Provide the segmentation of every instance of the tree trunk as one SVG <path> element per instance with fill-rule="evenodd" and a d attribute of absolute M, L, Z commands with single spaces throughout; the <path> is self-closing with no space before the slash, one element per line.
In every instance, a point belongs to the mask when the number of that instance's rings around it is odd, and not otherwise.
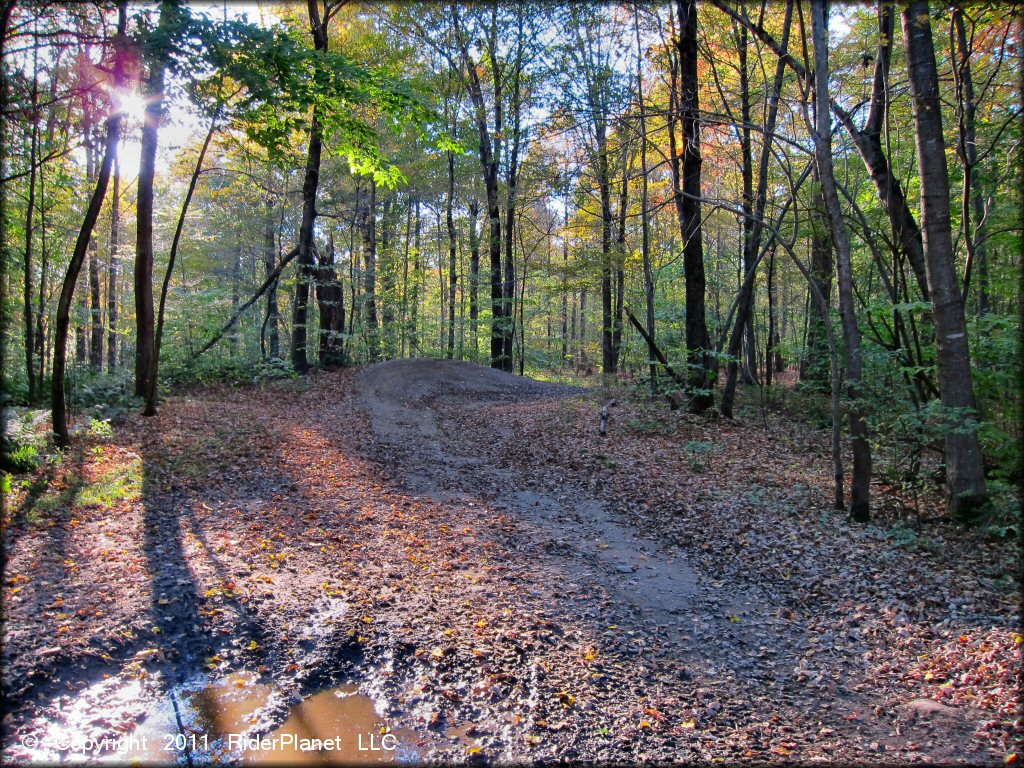
<path fill-rule="evenodd" d="M 101 292 L 101 283 L 99 249 L 97 241 L 95 237 L 90 243 L 88 265 L 90 312 L 90 353 L 89 357 L 90 369 L 94 374 L 103 371 L 103 344 L 105 333 L 103 322 L 103 312 Z"/>
<path fill-rule="evenodd" d="M 753 337 L 754 271 L 759 262 L 769 176 L 768 166 L 785 72 L 782 56 L 777 64 L 768 106 L 758 168 L 757 191 L 755 197 L 753 183 L 753 169 L 749 130 L 744 136 L 744 201 L 743 205 L 744 219 L 742 247 L 745 275 L 737 301 L 737 319 L 729 342 L 726 381 L 722 394 L 720 412 L 728 418 L 733 418 L 733 407 L 739 372 L 740 339 L 745 335 L 748 341 L 747 368 L 753 364 Z M 783 52 L 787 51 L 792 20 L 793 2 L 788 2 L 786 8 L 781 48 Z M 744 122 L 749 121 L 749 104 L 744 102 Z M 741 43 L 746 44 L 746 28 L 742 27 Z"/>
<path fill-rule="evenodd" d="M 910 263 L 924 301 L 929 301 L 929 295 L 921 232 L 907 203 L 906 196 L 898 179 L 893 174 L 882 145 L 883 129 L 889 105 L 888 82 L 894 30 L 894 9 L 891 3 L 880 1 L 878 10 L 879 44 L 876 55 L 873 85 L 868 115 L 863 129 L 858 129 L 851 115 L 833 102 L 833 109 L 852 139 L 874 183 L 878 197 L 886 210 L 894 234 Z"/>
<path fill-rule="evenodd" d="M 965 317 L 955 268 L 950 216 L 950 193 L 941 115 L 941 99 L 930 20 L 928 0 L 912 0 L 903 11 L 903 26 L 907 49 L 909 79 L 912 96 L 921 191 L 924 252 L 936 331 L 938 375 L 942 407 L 949 410 L 951 426 L 946 435 L 946 474 L 949 510 L 954 519 L 968 522 L 976 516 L 988 496 L 978 433 L 970 420 L 977 417 L 971 374 Z"/>
<path fill-rule="evenodd" d="M 154 182 L 159 131 L 163 108 L 166 53 L 158 50 L 149 53 L 149 76 L 145 90 L 147 99 L 142 131 L 137 200 L 137 230 L 134 284 L 135 290 L 136 328 L 135 395 L 144 396 L 150 391 L 149 378 L 155 371 L 155 317 L 153 288 L 154 248 L 153 236 Z M 166 35 L 182 10 L 174 2 L 163 2 L 160 7 L 158 36 Z M 148 401 L 145 411 L 149 416 L 156 412 Z"/>
<path fill-rule="evenodd" d="M 112 179 L 110 249 L 107 276 L 107 367 L 108 373 L 115 374 L 118 364 L 118 292 L 119 270 L 120 206 L 120 172 L 118 160 L 115 156 Z"/>
<path fill-rule="evenodd" d="M 363 281 L 364 295 L 363 302 L 365 331 L 367 338 L 369 360 L 373 362 L 380 359 L 379 331 L 378 324 L 376 296 L 376 260 L 377 256 L 376 223 L 377 197 L 375 180 L 371 179 L 370 183 L 369 202 L 364 213 L 363 237 L 364 241 L 364 260 Z"/>
<path fill-rule="evenodd" d="M 393 222 L 397 230 L 397 225 L 394 221 L 395 196 L 387 195 L 382 203 L 381 230 L 378 265 L 378 272 L 380 280 L 380 289 L 379 301 L 382 327 L 381 332 L 384 359 L 395 358 L 395 321 L 393 304 L 395 291 L 394 278 L 393 249 L 391 242 L 391 231 Z"/>
<path fill-rule="evenodd" d="M 832 322 L 829 313 L 823 314 L 818 303 L 812 301 L 809 306 L 807 331 L 804 347 L 804 356 L 801 362 L 800 380 L 825 385 L 830 382 L 828 341 L 826 329 Z M 820 194 L 814 198 L 815 207 L 810 210 L 811 244 L 811 277 L 826 302 L 830 307 L 833 268 L 832 241 L 828 229 L 828 221 Z"/>
<path fill-rule="evenodd" d="M 741 119 L 740 135 L 743 219 L 742 226 L 742 267 L 745 274 L 751 270 L 757 257 L 760 243 L 755 241 L 753 234 L 755 225 L 754 199 L 753 158 L 750 124 L 751 120 L 749 74 L 747 57 L 748 29 L 741 25 L 738 30 L 737 48 L 740 84 Z M 757 368 L 754 352 L 755 344 L 753 318 L 753 309 L 756 304 L 756 282 L 752 282 L 741 312 L 744 317 L 742 325 L 743 339 L 743 363 L 741 367 L 743 384 L 757 385 Z M 763 142 L 770 142 L 772 127 L 766 127 Z"/>
<path fill-rule="evenodd" d="M 505 339 L 511 320 L 511 306 L 506 317 L 502 278 L 501 249 L 502 245 L 499 181 L 501 130 L 500 112 L 501 106 L 500 81 L 493 84 L 496 118 L 494 144 L 487 123 L 487 114 L 477 64 L 469 53 L 468 42 L 464 37 L 457 6 L 453 6 L 453 20 L 464 68 L 467 74 L 467 86 L 474 109 L 474 117 L 478 133 L 479 153 L 482 172 L 486 192 L 489 229 L 490 280 L 492 312 L 490 366 L 502 370 L 511 370 L 512 360 L 505 357 Z"/>
<path fill-rule="evenodd" d="M 657 353 L 655 319 L 655 293 L 654 276 L 650 251 L 650 227 L 648 218 L 649 192 L 647 150 L 647 124 L 642 71 L 643 51 L 639 23 L 639 13 L 634 14 L 634 31 L 637 48 L 636 72 L 640 135 L 641 205 L 641 252 L 644 280 L 644 289 L 646 316 L 645 340 L 648 348 L 648 357 L 651 398 L 657 396 Z"/>
<path fill-rule="evenodd" d="M 417 322 L 419 298 L 419 286 L 421 270 L 421 228 L 420 201 L 418 196 L 415 203 L 415 213 L 412 292 L 410 304 L 410 326 L 409 330 L 410 340 L 410 357 L 415 357 L 418 352 Z"/>
<path fill-rule="evenodd" d="M 35 404 L 39 395 L 36 390 L 35 369 L 33 354 L 35 349 L 34 328 L 32 312 L 33 291 L 32 280 L 33 268 L 32 263 L 34 239 L 34 216 L 36 204 L 36 169 L 38 150 L 38 70 L 36 65 L 32 84 L 31 118 L 32 122 L 29 161 L 29 192 L 26 212 L 25 231 L 24 276 L 23 288 L 24 337 L 28 386 L 28 399 L 30 404 Z M 38 65 L 38 46 L 35 45 L 33 58 Z M 5 341 L 0 338 L 0 345 Z"/>
<path fill-rule="evenodd" d="M 314 107 L 310 127 L 306 166 L 302 190 L 303 203 L 298 245 L 298 266 L 299 274 L 296 286 L 296 296 L 293 311 L 293 324 L 290 354 L 293 366 L 298 372 L 305 372 L 310 368 L 307 356 L 307 336 L 309 284 L 314 277 L 313 243 L 322 149 L 322 131 L 319 119 L 318 107 Z M 307 0 L 307 9 L 315 50 L 324 54 L 328 51 L 329 43 L 328 28 L 329 16 L 320 17 L 319 0 Z"/>
<path fill-rule="evenodd" d="M 219 111 L 218 107 L 201 148 L 179 214 L 160 291 L 153 345 L 153 350 L 149 373 L 146 378 L 146 400 L 143 415 L 151 416 L 156 414 L 158 390 L 158 377 L 160 357 L 164 328 L 166 302 L 184 225 L 193 195 L 201 173 L 205 156 L 217 127 Z M 235 273 L 240 269 L 241 251 L 240 239 L 237 244 Z M 237 294 L 237 277 L 234 282 Z M 233 316 L 237 318 L 237 311 Z"/>
<path fill-rule="evenodd" d="M 978 267 L 979 276 L 978 297 L 976 304 L 978 317 L 987 311 L 988 298 L 987 275 L 986 236 L 984 227 L 985 207 L 981 188 L 974 176 L 974 170 L 978 163 L 976 136 L 976 118 L 977 108 L 970 60 L 972 52 L 967 35 L 963 9 L 955 5 L 952 11 L 953 43 L 955 61 L 953 69 L 957 92 L 958 142 L 957 152 L 963 164 L 964 174 L 961 209 L 963 240 L 968 254 L 962 294 L 962 303 L 966 309 L 974 264 Z"/>
<path fill-rule="evenodd" d="M 705 318 L 705 279 L 703 257 L 701 207 L 701 155 L 699 130 L 697 0 L 676 0 L 679 34 L 676 42 L 680 69 L 678 101 L 683 147 L 680 193 L 677 197 L 680 231 L 683 238 L 686 308 L 686 341 L 690 388 L 690 410 L 696 413 L 704 412 L 714 404 L 711 346 Z"/>
<path fill-rule="evenodd" d="M 448 359 L 454 359 L 455 333 L 455 313 L 457 274 L 457 248 L 456 231 L 454 223 L 453 212 L 455 185 L 455 157 L 454 152 L 447 152 L 448 160 L 448 191 L 446 203 L 446 221 L 449 249 L 448 270 L 448 334 L 446 355 Z"/>
<path fill-rule="evenodd" d="M 266 322 L 269 358 L 280 358 L 279 321 L 279 313 L 276 282 L 267 292 Z M 268 277 L 273 271 L 275 264 L 275 239 L 273 215 L 273 198 L 268 194 L 264 201 L 264 244 L 263 252 L 265 273 Z"/>
<path fill-rule="evenodd" d="M 479 249 L 480 243 L 477 228 L 479 213 L 479 206 L 475 196 L 469 203 L 470 270 L 469 301 L 470 335 L 471 360 L 476 363 L 479 351 L 478 342 L 479 298 L 478 291 L 480 256 Z"/>
<path fill-rule="evenodd" d="M 319 309 L 319 339 L 318 360 L 323 367 L 340 366 L 344 360 L 343 342 L 344 338 L 344 288 L 336 273 L 334 235 L 332 229 L 328 234 L 328 241 L 326 251 L 320 255 L 316 278 L 316 297 Z"/>
<path fill-rule="evenodd" d="M 240 301 L 240 290 L 242 247 L 240 235 L 236 232 L 235 254 L 231 274 L 231 304 L 232 316 L 236 315 Z M 234 358 L 240 354 L 240 328 L 236 324 L 228 334 L 231 354 Z"/>
<path fill-rule="evenodd" d="M 834 175 L 831 141 L 831 115 L 826 102 L 828 90 L 828 38 L 826 0 L 812 0 L 812 30 L 814 45 L 815 127 L 813 133 L 816 163 L 836 254 L 840 310 L 846 355 L 847 392 L 851 400 L 848 417 L 853 456 L 850 513 L 855 522 L 867 522 L 870 518 L 870 496 L 871 458 L 864 407 L 859 400 L 862 394 L 861 340 L 855 312 L 850 244 L 842 212 Z"/>
<path fill-rule="evenodd" d="M 67 445 L 69 441 L 65 401 L 65 386 L 66 350 L 71 306 L 75 288 L 93 231 L 103 203 L 120 135 L 121 113 L 113 110 L 108 118 L 103 157 L 95 187 L 80 230 L 63 283 L 57 310 L 55 333 L 53 372 L 51 386 L 52 425 L 58 445 Z M 125 79 L 124 70 L 127 18 L 127 0 L 121 0 L 118 5 L 118 21 L 117 32 L 114 42 L 114 88 L 123 87 Z"/>
<path fill-rule="evenodd" d="M 563 272 L 561 284 L 561 351 L 560 366 L 564 367 L 567 363 L 569 358 L 570 340 L 574 341 L 575 331 L 575 299 L 573 295 L 572 308 L 573 317 L 572 330 L 572 337 L 570 337 L 568 328 L 569 318 L 568 255 L 568 207 L 566 207 L 564 226 L 562 237 L 562 268 Z"/>
<path fill-rule="evenodd" d="M 6 181 L 7 173 L 8 141 L 9 136 L 7 112 L 8 102 L 6 68 L 2 66 L 7 50 L 7 38 L 11 15 L 16 0 L 0 0 L 0 391 L 6 391 L 7 368 L 7 346 L 6 342 L 9 323 L 7 295 L 8 260 L 7 245 L 8 182 Z"/>

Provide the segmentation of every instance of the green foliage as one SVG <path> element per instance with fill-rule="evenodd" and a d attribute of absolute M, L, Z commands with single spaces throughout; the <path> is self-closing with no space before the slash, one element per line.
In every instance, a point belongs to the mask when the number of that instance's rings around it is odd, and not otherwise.
<path fill-rule="evenodd" d="M 28 472 L 38 468 L 40 461 L 40 451 L 38 446 L 31 444 L 21 444 L 9 451 L 4 451 L 0 458 L 0 465 L 6 471 L 17 473 Z"/>
<path fill-rule="evenodd" d="M 220 357 L 213 354 L 201 357 L 197 360 L 179 361 L 165 366 L 161 373 L 164 380 L 163 386 L 173 389 L 200 384 L 220 383 L 234 385 L 258 384 L 276 380 L 298 378 L 297 374 L 290 362 L 279 358 L 272 358 L 267 360 L 238 357 Z"/>
<path fill-rule="evenodd" d="M 143 467 L 141 458 L 134 457 L 126 463 L 118 463 L 91 483 L 84 484 L 75 495 L 73 502 L 76 506 L 91 507 L 109 509 L 118 503 L 124 501 L 128 502 L 136 500 L 141 497 L 143 482 Z"/>
<path fill-rule="evenodd" d="M 691 440 L 684 444 L 683 448 L 689 455 L 689 464 L 691 469 L 695 472 L 701 473 L 707 470 L 710 465 L 710 458 L 722 450 L 716 443 L 697 440 Z"/>
<path fill-rule="evenodd" d="M 310 48 L 303 32 L 295 27 L 262 28 L 238 22 L 222 27 L 205 22 L 195 28 L 212 68 L 240 89 L 232 107 L 250 139 L 266 148 L 273 161 L 284 161 L 297 133 L 308 133 L 313 115 L 328 149 L 347 160 L 353 174 L 372 175 L 377 182 L 393 189 L 405 179 L 399 168 L 389 160 L 382 149 L 383 141 L 375 122 L 399 135 L 408 126 L 414 127 L 425 141 L 433 141 L 439 148 L 456 150 L 457 142 L 435 125 L 440 120 L 436 110 L 407 84 L 385 69 L 364 67 L 338 51 L 318 51 Z"/>
<path fill-rule="evenodd" d="M 89 424 L 87 431 L 89 436 L 95 439 L 108 439 L 113 437 L 113 430 L 109 419 L 103 419 L 91 418 Z"/>
<path fill-rule="evenodd" d="M 8 408 L 4 414 L 4 433 L 0 438 L 0 469 L 11 472 L 18 473 L 33 471 L 42 462 L 46 444 L 46 433 L 39 430 L 49 417 L 49 411 Z"/>

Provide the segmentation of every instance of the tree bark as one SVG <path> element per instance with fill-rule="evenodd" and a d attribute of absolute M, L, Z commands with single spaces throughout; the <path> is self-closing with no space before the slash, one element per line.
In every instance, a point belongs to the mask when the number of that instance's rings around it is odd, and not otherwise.
<path fill-rule="evenodd" d="M 57 445 L 66 446 L 70 440 L 68 431 L 65 398 L 65 379 L 67 340 L 70 318 L 70 310 L 77 281 L 105 197 L 114 158 L 117 152 L 121 125 L 121 114 L 114 107 L 107 119 L 104 153 L 95 187 L 85 214 L 84 221 L 77 238 L 63 283 L 57 309 L 51 394 L 52 425 Z M 118 5 L 118 20 L 117 31 L 114 41 L 114 88 L 123 87 L 125 79 L 124 66 L 124 53 L 127 46 L 126 34 L 127 20 L 127 0 L 121 0 Z"/>
<path fill-rule="evenodd" d="M 115 374 L 118 364 L 118 296 L 119 269 L 120 207 L 120 169 L 118 160 L 115 156 L 112 178 L 110 250 L 107 274 L 107 373 Z"/>
<path fill-rule="evenodd" d="M 321 365 L 326 367 L 342 365 L 344 358 L 344 289 L 335 269 L 335 255 L 334 234 L 332 229 L 328 234 L 328 241 L 326 251 L 320 255 L 316 278 L 316 294 L 319 310 L 319 340 L 318 359 Z"/>
<path fill-rule="evenodd" d="M 5 342 L 9 325 L 9 316 L 7 306 L 8 264 L 7 241 L 8 185 L 7 178 L 8 139 L 9 135 L 7 112 L 8 105 L 6 68 L 0 65 L 0 391 L 6 391 L 7 368 L 7 346 Z M 0 0 L 0 63 L 4 60 L 7 50 L 7 38 L 11 15 L 15 4 L 15 0 Z"/>
<path fill-rule="evenodd" d="M 298 251 L 299 273 L 293 310 L 293 325 L 290 355 L 294 369 L 304 373 L 310 367 L 307 355 L 309 284 L 314 277 L 313 240 L 316 215 L 316 201 L 319 183 L 322 148 L 322 131 L 319 119 L 319 108 L 314 106 L 311 120 L 306 164 L 302 192 L 303 199 L 302 218 L 299 232 Z M 330 3 L 325 3 L 325 13 L 321 16 L 318 0 L 306 0 L 311 33 L 316 51 L 326 53 L 329 48 L 328 26 L 331 14 Z"/>
<path fill-rule="evenodd" d="M 735 395 L 739 373 L 739 359 L 741 339 L 745 334 L 748 341 L 747 367 L 753 366 L 753 339 L 752 308 L 754 301 L 754 271 L 759 262 L 768 184 L 768 166 L 785 72 L 783 61 L 780 56 L 774 75 L 759 158 L 756 197 L 753 184 L 753 165 L 748 128 L 741 142 L 744 146 L 743 153 L 744 201 L 742 206 L 744 217 L 742 249 L 745 275 L 737 301 L 737 320 L 729 341 L 726 380 L 721 399 L 720 412 L 728 418 L 732 418 Z M 787 51 L 792 19 L 793 3 L 787 2 L 782 39 L 782 50 Z M 749 104 L 744 103 L 744 122 L 749 121 Z M 745 33 L 741 39 L 745 46 L 746 38 Z"/>
<path fill-rule="evenodd" d="M 870 496 L 871 458 L 864 407 L 860 400 L 862 393 L 862 379 L 861 340 L 855 312 L 850 244 L 835 181 L 831 143 L 831 116 L 827 102 L 829 72 L 828 67 L 828 40 L 826 0 L 813 0 L 811 9 L 814 58 L 815 122 L 813 137 L 816 163 L 822 188 L 822 193 L 836 254 L 840 311 L 846 355 L 847 393 L 851 400 L 848 417 L 853 459 L 850 512 L 852 519 L 858 522 L 867 522 L 870 518 Z"/>
<path fill-rule="evenodd" d="M 454 359 L 455 335 L 455 313 L 457 274 L 457 241 L 453 213 L 455 186 L 455 155 L 450 150 L 447 154 L 448 164 L 448 191 L 446 203 L 446 223 L 448 238 L 449 253 L 448 264 L 448 334 L 446 355 L 448 359 Z"/>
<path fill-rule="evenodd" d="M 469 203 L 470 274 L 469 299 L 470 337 L 471 359 L 476 363 L 479 352 L 478 345 L 479 293 L 480 243 L 477 228 L 479 213 L 479 205 L 475 197 Z"/>
<path fill-rule="evenodd" d="M 988 498 L 979 435 L 969 420 L 977 417 L 964 312 L 955 268 L 950 216 L 950 193 L 942 123 L 940 90 L 931 27 L 928 0 L 912 0 L 903 11 L 903 30 L 906 41 L 909 79 L 912 96 L 921 191 L 924 252 L 936 332 L 938 373 L 941 404 L 949 413 L 951 426 L 946 435 L 946 475 L 949 511 L 953 518 L 965 522 L 974 519 Z"/>
<path fill-rule="evenodd" d="M 280 358 L 279 321 L 279 310 L 278 306 L 276 282 L 267 292 L 266 327 L 268 329 L 266 334 L 269 358 Z M 264 201 L 264 236 L 263 249 L 264 267 L 267 277 L 273 272 L 275 259 L 275 239 L 273 215 L 273 197 L 268 194 Z"/>
<path fill-rule="evenodd" d="M 641 333 L 647 344 L 651 397 L 657 396 L 657 361 L 659 351 L 656 344 L 655 313 L 655 285 L 650 250 L 650 229 L 648 217 L 649 191 L 647 153 L 647 130 L 646 107 L 644 95 L 642 66 L 643 54 L 639 23 L 639 9 L 634 6 L 634 30 L 637 49 L 636 74 L 640 135 L 641 209 L 641 252 L 644 280 L 644 289 L 647 329 Z M 639 327 L 638 323 L 634 322 L 635 326 Z"/>
<path fill-rule="evenodd" d="M 149 76 L 145 90 L 147 99 L 142 131 L 137 200 L 137 228 L 134 284 L 135 290 L 136 328 L 135 395 L 146 396 L 150 389 L 149 378 L 155 371 L 155 320 L 153 287 L 154 249 L 153 234 L 154 182 L 159 131 L 163 108 L 164 86 L 167 53 L 162 44 L 152 45 L 147 57 L 149 61 Z M 159 28 L 165 34 L 174 23 L 181 10 L 176 2 L 164 1 L 160 7 Z M 147 397 L 146 415 L 155 414 Z"/>
<path fill-rule="evenodd" d="M 367 338 L 369 360 L 372 362 L 380 359 L 380 350 L 376 295 L 376 264 L 377 256 L 376 221 L 377 201 L 375 180 L 370 179 L 369 202 L 364 212 L 363 236 L 364 240 L 364 258 L 363 283 L 364 295 L 363 302 L 365 331 Z"/>
<path fill-rule="evenodd" d="M 459 17 L 458 6 L 453 5 L 453 21 L 460 49 L 463 66 L 467 74 L 467 86 L 474 109 L 474 118 L 478 132 L 479 154 L 486 195 L 489 230 L 490 283 L 492 314 L 490 363 L 492 368 L 511 371 L 512 360 L 505 357 L 507 326 L 511 319 L 511 307 L 506 318 L 502 278 L 501 239 L 501 216 L 499 192 L 499 171 L 501 132 L 501 82 L 494 83 L 495 117 L 495 136 L 492 148 L 492 138 L 487 121 L 487 112 L 476 62 L 470 55 Z"/>
<path fill-rule="evenodd" d="M 28 399 L 30 404 L 35 404 L 39 394 L 36 389 L 35 370 L 33 355 L 35 349 L 34 328 L 32 309 L 33 294 L 32 277 L 33 270 L 32 263 L 34 239 L 34 216 L 36 205 L 36 173 L 38 144 L 38 46 L 34 46 L 34 57 L 35 62 L 32 86 L 31 117 L 32 124 L 30 142 L 29 169 L 29 192 L 26 212 L 25 229 L 24 273 L 23 289 L 24 337 L 28 386 Z"/>
<path fill-rule="evenodd" d="M 697 13 L 697 0 L 676 0 L 679 33 L 676 42 L 679 61 L 679 85 L 678 100 L 683 148 L 680 193 L 676 198 L 683 246 L 686 306 L 686 341 L 689 371 L 690 397 L 690 410 L 696 413 L 704 412 L 714 404 L 711 346 L 705 315 L 705 276 L 703 258 L 701 207 L 701 170 L 702 162 L 699 128 Z"/>

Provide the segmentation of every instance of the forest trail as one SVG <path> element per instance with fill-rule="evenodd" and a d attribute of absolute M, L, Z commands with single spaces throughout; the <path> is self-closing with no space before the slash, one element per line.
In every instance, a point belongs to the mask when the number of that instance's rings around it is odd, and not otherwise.
<path fill-rule="evenodd" d="M 657 628 L 661 643 L 677 644 L 688 623 L 679 618 L 713 614 L 700 604 L 698 577 L 682 553 L 665 551 L 651 531 L 641 532 L 627 520 L 616 518 L 599 499 L 567 489 L 557 496 L 538 491 L 532 479 L 494 465 L 486 455 L 459 455 L 444 428 L 450 409 L 463 410 L 500 403 L 529 408 L 529 402 L 580 394 L 575 388 L 547 384 L 471 364 L 444 360 L 399 360 L 367 367 L 359 377 L 359 404 L 370 416 L 374 432 L 388 447 L 409 492 L 424 495 L 444 506 L 473 504 L 475 499 L 492 498 L 494 512 L 510 517 L 521 540 L 517 548 L 534 561 L 538 586 L 565 573 L 609 591 L 620 603 L 637 609 L 638 629 Z M 749 612 L 756 601 L 729 589 L 728 605 L 736 611 Z M 491 421 L 495 442 L 506 438 L 511 428 Z"/>
<path fill-rule="evenodd" d="M 1006 552 L 974 540 L 945 558 L 893 547 L 879 533 L 859 533 L 827 515 L 827 478 L 817 487 L 808 434 L 771 438 L 775 453 L 764 452 L 757 429 L 663 411 L 654 423 L 641 401 L 620 401 L 606 439 L 596 433 L 603 393 L 538 382 L 458 361 L 403 360 L 243 389 L 212 387 L 169 401 L 155 419 L 130 418 L 113 438 L 83 439 L 49 480 L 56 498 L 12 497 L 21 514 L 5 539 L 5 759 L 60 759 L 69 736 L 146 738 L 146 747 L 126 755 L 147 760 L 236 759 L 245 751 L 227 737 L 300 731 L 345 742 L 330 756 L 350 761 L 378 757 L 408 760 L 814 760 L 995 760 L 1007 749 L 1015 651 L 1012 625 L 1014 585 L 969 576 Z M 119 463 L 141 467 L 139 493 L 107 507 L 67 503 L 77 485 Z M 382 727 L 395 735 L 395 751 L 351 751 Z M 909 578 L 935 602 L 910 604 L 902 587 Z M 867 583 L 860 574 L 882 559 L 890 566 Z M 957 677 L 963 689 L 944 696 L 938 683 Z M 56 637 L 35 630 L 45 621 L 59 625 Z M 968 678 L 985 657 L 989 674 Z"/>

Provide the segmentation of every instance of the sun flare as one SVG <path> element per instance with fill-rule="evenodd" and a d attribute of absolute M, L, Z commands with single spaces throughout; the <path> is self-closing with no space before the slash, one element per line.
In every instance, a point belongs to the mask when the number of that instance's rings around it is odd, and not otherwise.
<path fill-rule="evenodd" d="M 115 94 L 115 102 L 118 109 L 123 113 L 133 119 L 141 122 L 143 120 L 146 107 L 146 98 L 141 94 L 135 91 L 120 91 Z"/>

